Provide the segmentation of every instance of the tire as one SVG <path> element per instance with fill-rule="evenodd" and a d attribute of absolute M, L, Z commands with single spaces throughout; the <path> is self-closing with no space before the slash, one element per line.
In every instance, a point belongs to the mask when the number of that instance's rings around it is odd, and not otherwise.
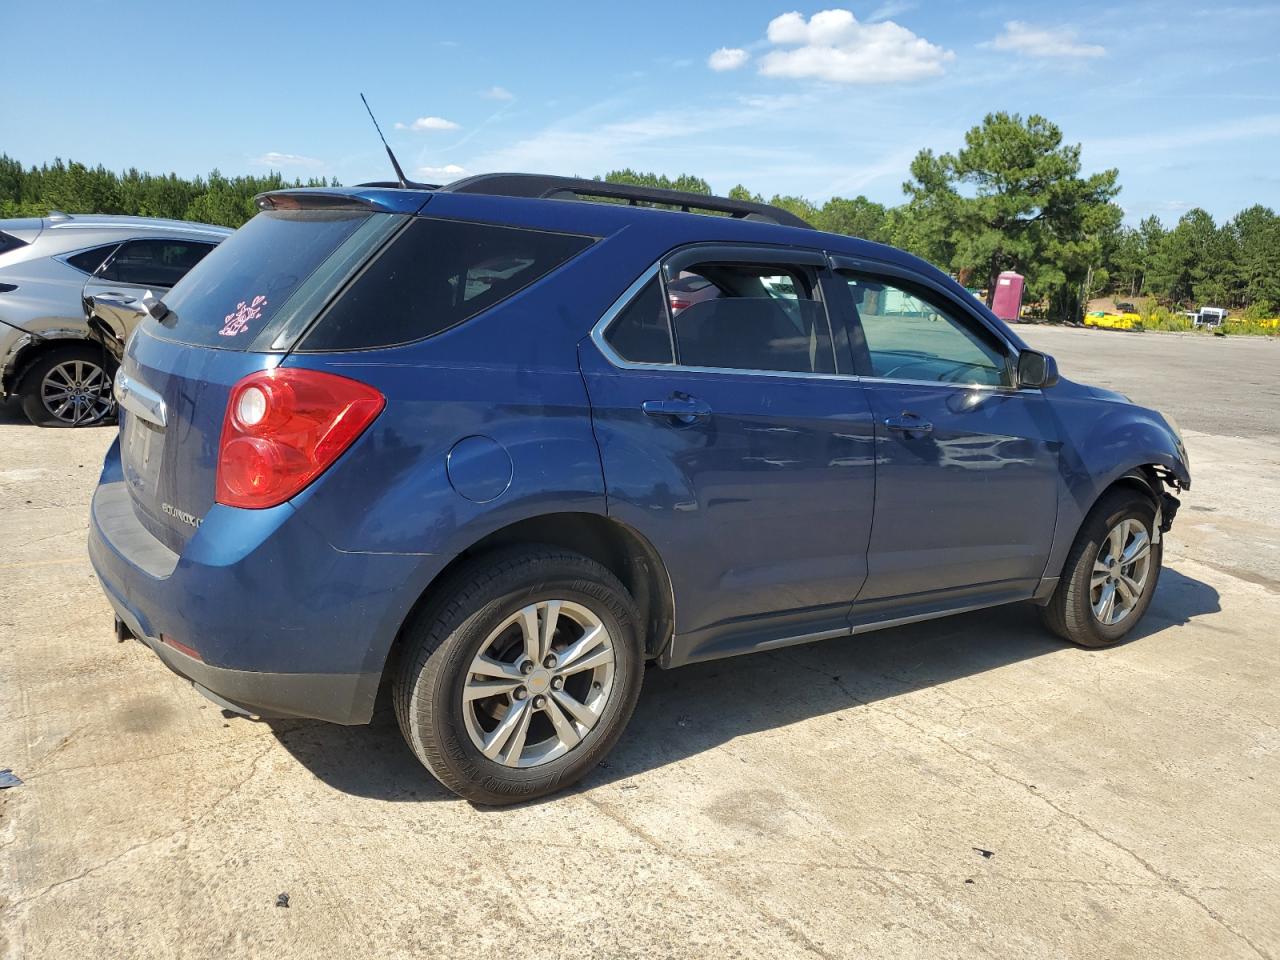
<path fill-rule="evenodd" d="M 113 421 L 115 409 L 111 393 L 112 366 L 105 360 L 103 349 L 89 342 L 78 342 L 54 348 L 39 356 L 24 374 L 17 391 L 24 414 L 33 425 L 44 427 L 75 427 L 99 425 Z M 65 374 L 69 373 L 74 377 L 76 370 L 82 374 L 78 379 L 83 386 L 74 388 L 86 390 L 78 405 L 73 399 L 69 406 L 50 399 L 54 394 L 45 387 L 48 378 L 50 389 L 62 386 Z"/>
<path fill-rule="evenodd" d="M 504 805 L 542 797 L 577 782 L 611 750 L 632 715 L 642 683 L 644 658 L 639 615 L 633 598 L 610 571 L 586 557 L 557 547 L 516 547 L 484 556 L 458 570 L 410 623 L 392 697 L 401 731 L 417 758 L 447 789 L 477 804 Z M 592 622 L 605 630 L 602 644 L 612 645 L 612 660 L 587 671 L 575 664 L 557 665 L 567 676 L 540 667 L 520 680 L 520 664 L 529 669 L 529 632 L 524 614 L 532 607 L 538 627 L 548 620 L 557 625 L 551 654 L 574 657 L 573 640 L 583 649 Z M 530 714 L 523 735 L 517 722 L 507 746 L 495 757 L 485 756 L 480 742 L 497 743 L 502 724 L 523 712 Z M 585 727 L 557 705 L 572 695 L 577 708 L 593 697 L 597 712 L 593 727 Z M 464 688 L 480 684 L 522 684 L 509 692 L 464 701 Z M 472 673 L 482 651 L 505 672 Z M 576 664 L 601 660 L 603 645 L 578 654 Z M 570 729 L 554 721 L 570 718 Z"/>
<path fill-rule="evenodd" d="M 1139 623 L 1149 607 L 1157 587 L 1162 562 L 1162 542 L 1154 542 L 1156 508 L 1152 498 L 1133 489 L 1118 489 L 1104 495 L 1087 516 L 1068 555 L 1060 581 L 1048 604 L 1041 608 L 1042 621 L 1049 630 L 1082 647 L 1099 648 L 1114 645 Z M 1132 540 L 1125 540 L 1127 547 L 1136 543 L 1137 524 L 1145 532 L 1148 545 L 1147 562 L 1137 600 L 1120 619 L 1108 624 L 1095 611 L 1095 603 L 1100 602 L 1107 583 L 1114 583 L 1115 604 L 1125 604 L 1125 594 L 1133 592 L 1115 572 L 1135 574 L 1139 560 L 1131 564 L 1124 563 L 1104 574 L 1114 548 L 1109 535 L 1127 521 Z M 1098 595 L 1094 594 L 1094 575 L 1105 579 Z M 1095 561 L 1102 566 L 1095 570 Z"/>

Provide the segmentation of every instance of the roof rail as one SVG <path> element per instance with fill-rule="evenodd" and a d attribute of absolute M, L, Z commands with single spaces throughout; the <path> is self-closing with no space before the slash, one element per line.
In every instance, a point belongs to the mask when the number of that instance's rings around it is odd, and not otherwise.
<path fill-rule="evenodd" d="M 478 175 L 456 181 L 440 188 L 441 192 L 552 199 L 605 198 L 628 201 L 631 206 L 650 203 L 677 207 L 684 211 L 705 210 L 728 214 L 734 218 L 760 220 L 786 226 L 813 229 L 812 225 L 798 216 L 776 206 L 709 195 L 579 178 L 517 173 L 495 173 Z"/>
<path fill-rule="evenodd" d="M 393 188 L 404 189 L 405 185 L 397 181 L 373 181 L 356 184 L 355 187 L 388 188 Z M 407 189 L 432 190 L 440 189 L 440 184 L 435 184 L 407 181 Z"/>

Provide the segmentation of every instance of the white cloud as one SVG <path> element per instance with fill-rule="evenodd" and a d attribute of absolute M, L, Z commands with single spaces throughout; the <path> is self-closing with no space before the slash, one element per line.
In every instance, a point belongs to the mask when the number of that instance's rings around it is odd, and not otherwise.
<path fill-rule="evenodd" d="M 253 163 L 275 169 L 303 167 L 308 168 L 318 168 L 324 166 L 324 162 L 318 159 L 299 155 L 271 151 L 253 159 Z"/>
<path fill-rule="evenodd" d="M 1096 137 L 1085 141 L 1084 147 L 1089 156 L 1111 159 L 1137 156 L 1147 158 L 1209 144 L 1238 142 L 1245 141 L 1248 145 L 1246 149 L 1263 150 L 1265 144 L 1280 139 L 1280 114 L 1262 114 L 1253 116 L 1176 128 L 1166 127 L 1159 131 L 1147 134 L 1109 137 Z"/>
<path fill-rule="evenodd" d="M 721 47 L 709 55 L 707 62 L 709 67 L 713 70 L 718 72 L 731 71 L 741 67 L 749 60 L 749 55 L 746 50 L 739 48 L 731 48 Z"/>
<path fill-rule="evenodd" d="M 502 86 L 494 85 L 481 93 L 480 95 L 487 99 L 507 101 L 514 99 L 514 94 Z"/>
<path fill-rule="evenodd" d="M 916 8 L 917 4 L 914 0 L 885 0 L 867 18 L 869 22 L 877 22 L 891 19 L 899 14 L 907 12 Z"/>
<path fill-rule="evenodd" d="M 1042 28 L 1020 21 L 1009 21 L 1001 34 L 981 45 L 993 49 L 1011 52 L 1026 56 L 1044 58 L 1064 57 L 1075 58 L 1094 58 L 1104 56 L 1106 52 L 1104 46 L 1078 42 L 1076 29 L 1068 27 Z"/>
<path fill-rule="evenodd" d="M 798 12 L 786 13 L 773 19 L 767 29 L 768 41 L 776 46 L 794 49 L 773 49 L 762 58 L 759 71 L 766 76 L 815 79 L 847 84 L 881 84 L 913 81 L 942 74 L 946 63 L 954 59 L 954 53 L 930 42 L 895 22 L 861 23 L 846 9 L 833 9 L 817 13 L 807 20 Z"/>
<path fill-rule="evenodd" d="M 447 183 L 467 175 L 467 170 L 458 164 L 447 164 L 442 166 L 420 166 L 415 169 L 415 175 L 429 182 Z"/>
<path fill-rule="evenodd" d="M 459 124 L 443 118 L 432 116 L 418 118 L 408 124 L 399 122 L 395 123 L 395 129 L 401 130 L 424 131 L 447 131 L 459 129 Z"/>

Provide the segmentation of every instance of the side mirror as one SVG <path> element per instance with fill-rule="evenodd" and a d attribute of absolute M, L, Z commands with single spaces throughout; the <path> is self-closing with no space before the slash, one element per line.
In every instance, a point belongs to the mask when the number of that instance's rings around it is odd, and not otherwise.
<path fill-rule="evenodd" d="M 1022 388 L 1046 388 L 1054 385 L 1060 380 L 1056 363 L 1052 356 L 1033 350 L 1024 350 L 1018 355 L 1017 368 L 1017 387 Z"/>

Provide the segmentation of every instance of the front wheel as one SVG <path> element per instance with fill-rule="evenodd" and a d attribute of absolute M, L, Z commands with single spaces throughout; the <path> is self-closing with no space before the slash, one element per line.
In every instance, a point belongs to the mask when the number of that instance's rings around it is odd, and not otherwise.
<path fill-rule="evenodd" d="M 1048 604 L 1042 608 L 1042 618 L 1050 630 L 1081 646 L 1095 648 L 1113 645 L 1137 625 L 1152 601 L 1161 569 L 1162 545 L 1156 538 L 1156 509 L 1152 499 L 1134 490 L 1120 489 L 1106 495 L 1087 516 L 1068 557 L 1060 582 Z"/>
<path fill-rule="evenodd" d="M 454 793 L 481 804 L 508 804 L 547 795 L 580 779 L 610 751 L 629 719 L 639 694 L 643 671 L 643 649 L 635 603 L 623 585 L 603 566 L 581 555 L 549 547 L 516 548 L 482 558 L 454 574 L 410 626 L 393 696 L 398 720 L 409 746 L 432 774 Z"/>

